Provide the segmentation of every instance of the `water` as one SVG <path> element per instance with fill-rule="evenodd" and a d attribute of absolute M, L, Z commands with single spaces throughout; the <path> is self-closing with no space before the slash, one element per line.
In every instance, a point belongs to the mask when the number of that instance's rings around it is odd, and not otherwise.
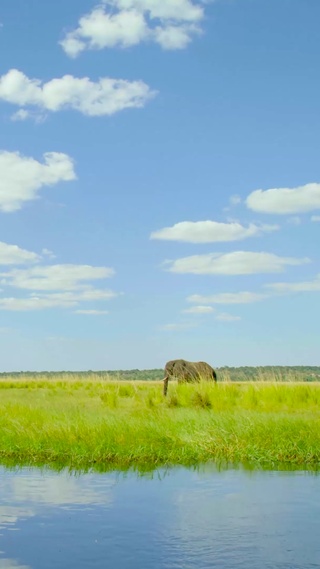
<path fill-rule="evenodd" d="M 114 473 L 74 475 L 27 469 L 14 472 L 0 469 L 0 569 L 210 569 L 309 569 L 320 568 L 320 476 L 304 472 L 273 472 L 230 470 L 219 472 L 212 467 L 198 472 L 181 468 L 168 471 L 161 470 L 148 477 L 139 477 L 134 473 L 123 475 Z"/>

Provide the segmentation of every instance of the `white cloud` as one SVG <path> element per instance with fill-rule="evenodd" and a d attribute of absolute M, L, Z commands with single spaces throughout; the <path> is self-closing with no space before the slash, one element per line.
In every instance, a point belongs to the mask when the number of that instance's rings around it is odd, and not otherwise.
<path fill-rule="evenodd" d="M 19 311 L 41 310 L 51 308 L 62 308 L 79 307 L 82 311 L 80 304 L 88 302 L 108 301 L 118 296 L 119 293 L 106 289 L 98 289 L 93 286 L 94 281 L 108 278 L 114 276 L 114 269 L 106 267 L 96 267 L 88 265 L 80 265 L 63 264 L 47 266 L 37 266 L 26 269 L 14 269 L 0 273 L 0 281 L 3 286 L 32 291 L 27 297 L 9 296 L 0 298 L 0 310 Z M 107 312 L 94 309 L 88 310 L 84 309 L 82 313 L 91 314 L 105 313 Z"/>
<path fill-rule="evenodd" d="M 31 267 L 27 269 L 14 269 L 4 273 L 0 273 L 1 280 L 1 284 L 14 287 L 20 289 L 26 289 L 39 291 L 62 290 L 71 290 L 84 289 L 88 288 L 87 282 L 112 277 L 114 274 L 114 269 L 106 267 L 96 267 L 88 265 L 58 264 L 56 265 Z M 88 299 L 93 300 L 92 294 L 92 290 L 84 290 L 82 294 Z"/>
<path fill-rule="evenodd" d="M 310 281 L 295 282 L 289 283 L 291 282 L 284 282 L 276 283 L 265 285 L 265 287 L 273 291 L 278 293 L 313 292 L 320 292 L 320 274 L 318 274 L 316 278 Z"/>
<path fill-rule="evenodd" d="M 241 320 L 241 317 L 232 315 L 227 313 L 221 313 L 217 315 L 215 319 L 221 321 L 228 322 L 232 322 Z"/>
<path fill-rule="evenodd" d="M 62 153 L 52 152 L 44 154 L 44 161 L 42 164 L 33 158 L 23 156 L 17 152 L 0 151 L 0 210 L 7 212 L 15 211 L 21 208 L 24 202 L 35 200 L 38 196 L 38 191 L 45 186 L 51 186 L 63 181 L 70 181 L 76 178 L 72 159 L 67 155 Z"/>
<path fill-rule="evenodd" d="M 183 310 L 184 313 L 202 314 L 206 314 L 211 313 L 215 310 L 210 306 L 202 305 L 197 305 L 199 306 L 195 306 L 188 309 Z"/>
<path fill-rule="evenodd" d="M 314 215 L 312 216 L 311 217 L 311 221 L 314 222 L 320 222 L 320 216 L 318 215 Z"/>
<path fill-rule="evenodd" d="M 80 303 L 90 301 L 107 301 L 118 296 L 118 293 L 110 290 L 103 290 L 91 288 L 84 291 L 75 292 L 63 292 L 48 294 L 40 294 L 32 293 L 27 297 L 23 298 L 11 297 L 0 298 L 0 310 L 17 311 L 25 311 L 40 310 L 52 308 L 68 308 L 78 306 Z M 83 310 L 82 313 L 91 314 L 105 313 L 107 311 Z"/>
<path fill-rule="evenodd" d="M 37 254 L 18 247 L 17 245 L 11 245 L 0 241 L 0 265 L 24 264 L 31 262 L 36 262 L 40 260 L 40 256 Z"/>
<path fill-rule="evenodd" d="M 81 17 L 76 29 L 68 33 L 60 43 L 66 54 L 72 57 L 76 57 L 83 51 L 87 49 L 94 50 L 117 47 L 122 48 L 128 48 L 144 42 L 155 42 L 163 48 L 168 50 L 185 48 L 195 35 L 201 33 L 200 23 L 204 17 L 204 10 L 200 2 L 196 3 L 191 0 L 104 0 L 101 5 L 96 6 L 91 12 Z"/>
<path fill-rule="evenodd" d="M 217 253 L 196 255 L 178 259 L 174 261 L 166 261 L 164 264 L 169 272 L 182 273 L 228 275 L 236 275 L 262 273 L 271 273 L 283 271 L 284 267 L 288 265 L 296 266 L 310 262 L 307 258 L 302 259 L 289 257 L 281 257 L 271 253 L 261 252 L 237 251 L 225 254 Z"/>
<path fill-rule="evenodd" d="M 112 290 L 94 288 L 92 282 L 112 277 L 115 273 L 113 269 L 108 267 L 97 267 L 86 265 L 61 264 L 46 266 L 39 265 L 25 269 L 12 269 L 0 273 L 0 281 L 3 286 L 32 291 L 27 297 L 21 297 L 9 296 L 0 298 L 0 310 L 23 311 L 62 307 L 63 308 L 76 307 L 85 302 L 107 301 L 120 295 Z M 30 259 L 24 250 L 14 251 L 16 263 L 19 256 L 28 260 L 38 260 L 38 256 L 34 259 L 32 253 Z M 107 313 L 99 310 L 93 309 L 82 312 L 89 314 Z M 42 254 L 53 256 L 51 251 L 44 249 Z M 0 261 L 1 259 L 1 245 L 0 247 Z"/>
<path fill-rule="evenodd" d="M 0 99 L 23 108 L 11 117 L 15 120 L 24 120 L 33 116 L 25 107 L 36 107 L 42 113 L 46 111 L 55 112 L 70 109 L 78 111 L 88 116 L 97 116 L 110 115 L 128 108 L 141 108 L 157 93 L 149 88 L 143 81 L 130 81 L 105 77 L 100 79 L 96 82 L 92 82 L 88 77 L 78 78 L 68 75 L 43 83 L 38 79 L 31 79 L 17 69 L 11 69 L 8 73 L 0 77 Z"/>
<path fill-rule="evenodd" d="M 212 295 L 207 296 L 199 295 L 192 295 L 187 298 L 187 301 L 193 303 L 199 303 L 199 302 L 211 304 L 244 304 L 253 303 L 268 298 L 267 294 L 249 292 L 247 291 L 241 291 L 243 292 L 229 293 L 220 293 Z"/>
<path fill-rule="evenodd" d="M 91 315 L 104 315 L 109 313 L 108 311 L 104 310 L 99 310 L 91 309 L 85 310 L 87 309 L 83 309 L 81 310 L 77 310 L 74 312 L 78 314 Z"/>
<path fill-rule="evenodd" d="M 224 223 L 206 220 L 208 221 L 190 222 L 186 221 L 175 224 L 171 227 L 167 227 L 151 233 L 150 239 L 178 241 L 194 243 L 226 242 L 231 241 L 240 240 L 258 235 L 264 232 L 277 230 L 279 226 L 269 225 L 264 225 L 258 226 L 251 223 L 247 228 L 236 222 Z"/>
<path fill-rule="evenodd" d="M 259 212 L 273 214 L 292 214 L 308 212 L 313 210 L 320 209 L 320 183 L 310 183 L 305 185 L 294 188 L 277 188 L 269 189 L 264 191 L 260 189 L 253 192 L 246 198 L 246 204 L 249 209 Z"/>

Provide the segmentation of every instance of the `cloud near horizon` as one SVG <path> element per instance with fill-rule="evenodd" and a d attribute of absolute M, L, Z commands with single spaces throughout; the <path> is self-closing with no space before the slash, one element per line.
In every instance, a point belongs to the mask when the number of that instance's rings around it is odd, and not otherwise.
<path fill-rule="evenodd" d="M 320 183 L 310 183 L 303 186 L 299 186 L 295 188 L 274 188 L 266 190 L 257 190 L 248 195 L 246 202 L 248 208 L 256 212 L 280 215 L 305 213 L 315 210 L 320 209 Z"/>
<path fill-rule="evenodd" d="M 25 157 L 18 152 L 0 151 L 0 211 L 7 212 L 12 212 L 21 209 L 24 202 L 31 201 L 37 199 L 39 190 L 43 187 L 47 186 L 51 186 L 64 181 L 72 181 L 76 179 L 74 168 L 73 160 L 66 154 L 55 152 L 48 152 L 43 155 L 43 164 L 32 157 Z"/>
<path fill-rule="evenodd" d="M 259 252 L 236 251 L 229 253 L 211 253 L 186 257 L 175 260 L 168 260 L 163 263 L 163 268 L 170 272 L 185 274 L 189 273 L 203 275 L 243 275 L 265 273 L 273 273 L 282 272 L 286 266 L 296 266 L 309 263 L 311 259 L 305 258 L 281 257 L 271 253 Z"/>
<path fill-rule="evenodd" d="M 164 240 L 185 242 L 194 243 L 226 242 L 240 240 L 259 235 L 263 233 L 278 230 L 280 226 L 272 225 L 263 225 L 259 226 L 251 223 L 247 228 L 236 222 L 225 223 L 207 220 L 205 221 L 191 222 L 187 221 L 177 223 L 171 227 L 167 227 L 151 233 L 150 238 L 154 240 Z"/>
<path fill-rule="evenodd" d="M 94 7 L 91 12 L 84 15 L 79 19 L 78 27 L 67 33 L 59 43 L 69 57 L 76 58 L 83 50 L 100 50 L 106 48 L 128 48 L 138 45 L 143 42 L 152 42 L 157 44 L 165 50 L 185 49 L 194 36 L 201 33 L 200 24 L 204 17 L 204 8 L 202 3 L 188 0 L 104 0 L 100 4 Z"/>
<path fill-rule="evenodd" d="M 12 116 L 12 120 L 25 120 L 29 118 L 41 118 L 43 112 L 56 112 L 66 110 L 74 110 L 91 117 L 112 115 L 127 108 L 141 108 L 152 98 L 156 95 L 156 91 L 152 91 L 147 84 L 142 81 L 130 81 L 105 77 L 101 78 L 96 82 L 91 81 L 88 77 L 79 78 L 69 75 L 53 79 L 45 83 L 38 79 L 30 79 L 22 72 L 16 69 L 12 69 L 0 77 L 0 100 L 19 106 L 20 110 Z M 29 107 L 35 108 L 40 112 L 35 114 L 28 110 Z"/>

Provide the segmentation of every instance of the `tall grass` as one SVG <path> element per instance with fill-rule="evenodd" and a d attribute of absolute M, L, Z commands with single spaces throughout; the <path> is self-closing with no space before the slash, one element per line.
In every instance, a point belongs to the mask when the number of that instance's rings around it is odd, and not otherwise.
<path fill-rule="evenodd" d="M 29 377 L 27 381 L 0 381 L 0 462 L 14 461 L 21 464 L 59 464 L 76 468 L 143 467 L 170 464 L 194 464 L 211 460 L 227 462 L 244 462 L 257 466 L 273 466 L 279 463 L 317 468 L 320 463 L 320 384 L 240 383 L 207 383 L 178 385 L 170 382 L 167 399 L 163 397 L 161 383 L 107 382 L 100 380 L 42 380 L 32 381 Z"/>

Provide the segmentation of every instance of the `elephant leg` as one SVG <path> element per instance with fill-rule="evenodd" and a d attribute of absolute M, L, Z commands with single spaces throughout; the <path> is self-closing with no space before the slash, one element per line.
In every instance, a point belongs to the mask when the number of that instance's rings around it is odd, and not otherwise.
<path fill-rule="evenodd" d="M 164 382 L 163 385 L 163 395 L 165 396 L 167 395 L 167 391 L 168 387 L 169 376 L 168 375 L 166 376 L 165 377 L 163 381 Z"/>

